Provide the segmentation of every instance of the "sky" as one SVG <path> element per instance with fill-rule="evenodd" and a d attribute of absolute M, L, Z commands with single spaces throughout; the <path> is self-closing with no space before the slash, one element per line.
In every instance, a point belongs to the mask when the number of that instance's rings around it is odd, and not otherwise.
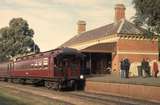
<path fill-rule="evenodd" d="M 77 22 L 78 20 L 82 20 L 86 21 L 87 25 L 86 26 L 86 30 L 90 30 L 99 27 L 113 22 L 114 20 L 114 8 L 115 4 L 119 3 L 123 3 L 126 7 L 126 19 L 131 20 L 135 13 L 135 11 L 132 4 L 132 0 L 0 0 L 0 28 L 7 26 L 9 22 L 12 18 L 16 18 L 21 17 L 26 20 L 28 21 L 29 25 L 34 31 L 35 32 L 34 37 L 35 42 L 40 46 L 41 51 L 45 51 L 53 49 L 59 46 L 77 34 Z"/>

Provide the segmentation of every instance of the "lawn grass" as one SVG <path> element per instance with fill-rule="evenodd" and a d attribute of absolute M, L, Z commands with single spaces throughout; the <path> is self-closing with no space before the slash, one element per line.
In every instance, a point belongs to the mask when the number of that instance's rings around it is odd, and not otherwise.
<path fill-rule="evenodd" d="M 12 96 L 5 91 L 2 91 L 2 88 L 0 91 L 0 105 L 26 105 L 28 104 L 18 99 L 16 98 L 18 97 Z"/>
<path fill-rule="evenodd" d="M 68 104 L 67 103 L 56 100 L 51 99 L 44 97 L 31 94 L 22 92 L 20 91 L 9 89 L 4 88 L 0 87 L 0 105 L 70 105 Z"/>

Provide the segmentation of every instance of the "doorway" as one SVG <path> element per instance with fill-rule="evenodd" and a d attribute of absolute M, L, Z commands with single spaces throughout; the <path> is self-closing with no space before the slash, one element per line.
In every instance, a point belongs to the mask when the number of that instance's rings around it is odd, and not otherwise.
<path fill-rule="evenodd" d="M 87 74 L 109 74 L 111 73 L 112 65 L 112 54 L 110 53 L 84 53 L 86 56 L 84 60 L 84 64 L 85 68 L 84 71 L 85 69 L 84 73 Z"/>

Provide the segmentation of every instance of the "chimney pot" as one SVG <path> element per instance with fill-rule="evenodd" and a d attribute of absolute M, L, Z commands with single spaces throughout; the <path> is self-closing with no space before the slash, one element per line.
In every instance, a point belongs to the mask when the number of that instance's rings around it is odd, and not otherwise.
<path fill-rule="evenodd" d="M 116 4 L 115 7 L 115 21 L 117 22 L 123 19 L 125 19 L 125 9 L 126 9 L 124 4 Z"/>
<path fill-rule="evenodd" d="M 79 34 L 86 31 L 86 22 L 82 20 L 79 20 L 77 23 L 78 27 L 77 32 L 78 30 L 78 34 Z"/>

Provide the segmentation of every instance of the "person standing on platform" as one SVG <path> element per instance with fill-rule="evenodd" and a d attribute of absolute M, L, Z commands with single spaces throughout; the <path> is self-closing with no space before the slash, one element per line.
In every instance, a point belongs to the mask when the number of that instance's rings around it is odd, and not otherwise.
<path fill-rule="evenodd" d="M 120 62 L 120 66 L 121 74 L 121 78 L 125 78 L 126 77 L 125 74 L 125 70 L 126 72 L 125 67 L 124 60 L 123 58 Z"/>
<path fill-rule="evenodd" d="M 149 64 L 150 61 L 148 57 L 146 61 L 147 68 L 146 73 L 147 73 L 147 77 L 151 77 L 150 68 L 150 62 Z"/>
<path fill-rule="evenodd" d="M 147 75 L 148 61 L 147 63 L 146 59 L 143 58 L 142 62 L 141 63 L 142 70 L 143 74 L 143 77 L 146 77 Z"/>
<path fill-rule="evenodd" d="M 145 67 L 145 60 L 144 57 L 141 63 L 141 66 L 143 70 Z"/>
<path fill-rule="evenodd" d="M 130 66 L 130 62 L 128 58 L 127 57 L 124 61 L 125 73 L 126 76 L 124 77 L 129 78 L 129 72 Z"/>
<path fill-rule="evenodd" d="M 153 71 L 154 75 L 153 75 L 156 79 L 157 77 L 157 75 L 159 71 L 158 69 L 158 65 L 157 61 L 154 61 L 153 64 Z"/>

